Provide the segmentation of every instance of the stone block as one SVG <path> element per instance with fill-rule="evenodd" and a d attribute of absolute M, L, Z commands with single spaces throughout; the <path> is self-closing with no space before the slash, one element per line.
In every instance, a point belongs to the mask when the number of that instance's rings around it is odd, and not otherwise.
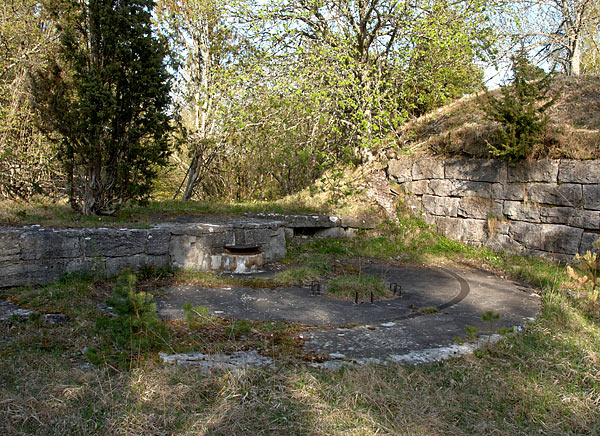
<path fill-rule="evenodd" d="M 423 195 L 427 193 L 428 189 L 428 185 L 429 181 L 427 180 L 419 180 L 417 181 L 407 182 L 402 185 L 403 189 L 408 193 L 416 195 Z"/>
<path fill-rule="evenodd" d="M 508 165 L 508 182 L 537 182 L 556 183 L 559 170 L 559 160 L 543 159 L 545 160 L 527 160 L 519 162 L 513 165 Z"/>
<path fill-rule="evenodd" d="M 285 233 L 283 228 L 279 228 L 277 231 L 272 234 L 266 244 L 263 245 L 262 248 L 265 260 L 269 262 L 281 259 L 287 254 L 286 242 L 285 237 Z"/>
<path fill-rule="evenodd" d="M 508 201 L 508 200 L 504 202 L 504 209 L 503 213 L 511 220 L 518 221 L 523 221 L 537 223 L 541 222 L 540 215 L 540 206 L 530 203 L 526 203 L 515 201 Z"/>
<path fill-rule="evenodd" d="M 594 252 L 599 250 L 595 246 L 594 248 L 594 243 L 600 238 L 600 234 L 594 233 L 584 232 L 582 238 L 581 243 L 579 249 L 579 254 L 584 255 L 588 251 Z"/>
<path fill-rule="evenodd" d="M 413 159 L 407 158 L 394 160 L 389 161 L 387 172 L 389 177 L 393 180 L 397 181 L 398 183 L 402 183 L 412 181 L 412 173 Z"/>
<path fill-rule="evenodd" d="M 436 158 L 421 158 L 419 159 L 415 159 L 412 168 L 412 180 L 433 179 L 443 179 L 445 171 L 444 170 L 444 163 L 442 159 Z"/>
<path fill-rule="evenodd" d="M 526 183 L 507 183 L 504 187 L 502 198 L 513 201 L 523 201 L 523 200 L 527 201 L 526 187 Z"/>
<path fill-rule="evenodd" d="M 20 236 L 20 232 L 15 230 L 7 229 L 0 229 L 0 262 L 19 259 L 21 253 Z"/>
<path fill-rule="evenodd" d="M 579 207 L 583 202 L 582 185 L 576 184 L 542 184 L 535 183 L 533 184 L 527 184 L 526 188 L 528 201 L 548 205 L 562 206 Z"/>
<path fill-rule="evenodd" d="M 227 224 L 219 223 L 210 224 L 204 223 L 193 223 L 191 224 L 179 224 L 167 226 L 172 236 L 173 235 L 187 235 L 200 236 L 208 234 L 221 233 L 231 232 L 232 226 Z M 165 228 L 165 226 L 160 226 L 160 228 Z"/>
<path fill-rule="evenodd" d="M 182 268 L 200 270 L 204 257 L 212 254 L 212 247 L 206 244 L 207 241 L 204 238 L 192 235 L 172 235 L 170 241 L 169 246 L 170 264 L 175 267 Z M 230 239 L 233 244 L 233 237 L 231 233 Z"/>
<path fill-rule="evenodd" d="M 116 230 L 110 229 L 85 229 L 82 240 L 83 252 L 87 257 L 114 257 L 131 256 L 144 253 L 148 232 L 147 230 L 131 229 Z"/>
<path fill-rule="evenodd" d="M 457 218 L 447 217 L 441 216 L 437 216 L 434 221 L 437 232 L 442 235 L 446 237 L 451 239 L 460 241 L 463 239 L 465 228 L 463 224 L 463 219 Z"/>
<path fill-rule="evenodd" d="M 488 238 L 484 244 L 484 246 L 492 250 L 499 251 L 508 250 L 512 249 L 511 245 L 511 241 L 509 236 L 504 234 L 493 234 Z"/>
<path fill-rule="evenodd" d="M 507 179 L 507 165 L 504 161 L 489 159 L 454 159 L 445 161 L 445 179 L 452 179 L 494 183 L 505 183 Z"/>
<path fill-rule="evenodd" d="M 422 220 L 427 224 L 431 226 L 436 226 L 436 222 L 437 218 L 441 218 L 440 217 L 433 215 L 429 215 L 425 214 L 421 216 Z"/>
<path fill-rule="evenodd" d="M 600 210 L 600 184 L 593 185 L 583 185 L 584 208 L 590 210 Z"/>
<path fill-rule="evenodd" d="M 358 229 L 362 228 L 367 229 L 374 229 L 377 225 L 377 221 L 370 217 L 366 217 L 345 216 L 341 217 L 340 226 L 347 228 L 353 228 Z"/>
<path fill-rule="evenodd" d="M 515 221 L 510 223 L 509 235 L 512 239 L 528 250 L 538 250 L 553 254 L 555 253 L 573 255 L 578 252 L 579 247 L 583 233 L 582 229 L 572 227 L 563 225 L 547 224 L 538 224 Z"/>
<path fill-rule="evenodd" d="M 569 183 L 596 184 L 600 184 L 600 160 L 589 160 L 585 161 L 571 160 L 561 160 L 559 168 L 558 178 L 558 182 Z"/>
<path fill-rule="evenodd" d="M 26 230 L 21 233 L 20 237 L 21 253 L 20 257 L 24 260 L 73 258 L 81 255 L 81 251 L 80 236 L 82 232 L 78 230 L 66 230 L 41 229 L 37 230 Z"/>
<path fill-rule="evenodd" d="M 144 254 L 139 254 L 137 255 L 122 257 L 116 257 L 106 258 L 104 263 L 105 275 L 109 277 L 116 275 L 125 267 L 134 271 L 138 271 L 147 266 L 157 268 L 165 267 L 169 265 L 169 255 L 157 256 L 151 256 Z"/>
<path fill-rule="evenodd" d="M 279 229 L 275 230 L 269 229 L 252 229 L 243 231 L 244 239 L 236 238 L 236 243 L 243 244 L 248 244 L 257 245 L 261 246 L 270 242 L 271 238 L 279 234 Z M 342 229 L 339 227 L 331 227 L 325 229 Z"/>
<path fill-rule="evenodd" d="M 438 232 L 439 233 L 448 238 L 459 241 L 466 242 L 472 245 L 481 246 L 487 238 L 486 225 L 486 220 L 465 219 L 439 216 L 435 218 L 435 225 Z"/>
<path fill-rule="evenodd" d="M 488 237 L 487 224 L 487 220 L 475 219 L 462 219 L 463 232 L 462 241 L 467 242 L 472 245 L 481 246 L 486 241 Z"/>
<path fill-rule="evenodd" d="M 592 230 L 600 230 L 600 211 L 594 211 L 582 209 L 577 209 L 566 207 L 555 207 L 551 208 L 541 208 L 541 220 L 543 223 L 562 224 L 566 224 L 575 227 Z"/>
<path fill-rule="evenodd" d="M 492 237 L 496 235 L 508 235 L 509 225 L 509 221 L 505 219 L 499 219 L 495 217 L 488 217 L 486 221 L 486 230 L 488 237 Z"/>
<path fill-rule="evenodd" d="M 578 210 L 570 207 L 539 207 L 540 220 L 542 223 L 553 224 L 562 224 L 569 225 L 574 215 Z"/>
<path fill-rule="evenodd" d="M 404 198 L 404 204 L 407 209 L 414 215 L 419 216 L 422 209 L 421 200 L 419 197 L 411 196 L 409 195 Z"/>
<path fill-rule="evenodd" d="M 334 228 L 327 228 L 320 230 L 319 230 L 315 233 L 314 237 L 319 238 L 334 238 L 332 239 L 341 238 L 345 238 L 346 236 L 346 232 L 344 228 L 340 227 L 336 227 Z"/>
<path fill-rule="evenodd" d="M 424 212 L 429 214 L 441 216 L 452 217 L 456 217 L 457 215 L 459 200 L 458 198 L 441 197 L 426 195 L 422 196 L 422 205 Z"/>
<path fill-rule="evenodd" d="M 499 183 L 492 183 L 471 181 L 459 180 L 452 180 L 452 184 L 453 186 L 451 194 L 452 196 L 461 197 L 476 197 L 496 199 L 502 199 L 504 191 L 503 185 Z"/>
<path fill-rule="evenodd" d="M 459 200 L 458 212 L 458 216 L 467 218 L 486 219 L 490 216 L 493 216 L 501 218 L 503 215 L 503 209 L 502 202 L 487 198 L 477 197 L 464 197 Z"/>
<path fill-rule="evenodd" d="M 339 217 L 323 215 L 282 215 L 282 219 L 285 223 L 285 226 L 294 228 L 333 227 L 338 227 L 342 225 L 342 221 Z"/>
<path fill-rule="evenodd" d="M 427 189 L 427 194 L 438 196 L 447 197 L 452 195 L 454 189 L 454 185 L 451 180 L 441 179 L 433 179 L 435 180 L 430 180 Z"/>
<path fill-rule="evenodd" d="M 2 281 L 0 287 L 5 287 L 29 285 L 37 285 L 50 283 L 59 280 L 65 272 L 65 264 L 66 260 L 62 259 L 53 259 L 49 260 L 39 259 L 37 260 L 23 260 L 17 263 L 2 266 Z"/>
<path fill-rule="evenodd" d="M 145 254 L 156 256 L 168 254 L 170 237 L 170 231 L 166 229 L 150 229 L 147 234 L 145 244 Z"/>

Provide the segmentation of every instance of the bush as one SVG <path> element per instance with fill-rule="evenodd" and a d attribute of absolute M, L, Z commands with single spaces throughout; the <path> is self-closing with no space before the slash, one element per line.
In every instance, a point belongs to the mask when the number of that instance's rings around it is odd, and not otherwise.
<path fill-rule="evenodd" d="M 546 111 L 555 103 L 557 95 L 551 98 L 549 96 L 552 79 L 552 75 L 545 73 L 540 69 L 532 65 L 522 50 L 518 55 L 512 58 L 512 64 L 513 78 L 511 84 L 501 87 L 502 98 L 496 99 L 488 93 L 480 105 L 489 119 L 499 123 L 500 127 L 492 136 L 493 143 L 488 143 L 490 153 L 500 159 L 512 162 L 524 159 L 531 156 L 535 144 L 540 142 L 549 119 Z"/>

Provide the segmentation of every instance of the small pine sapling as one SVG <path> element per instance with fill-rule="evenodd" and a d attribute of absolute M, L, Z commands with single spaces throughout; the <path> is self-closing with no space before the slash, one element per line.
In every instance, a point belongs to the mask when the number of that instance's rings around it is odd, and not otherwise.
<path fill-rule="evenodd" d="M 103 331 L 107 331 L 107 341 L 116 358 L 128 355 L 132 357 L 135 353 L 140 354 L 160 346 L 167 342 L 168 332 L 164 324 L 156 316 L 156 306 L 151 295 L 143 292 L 137 292 L 135 288 L 136 278 L 135 273 L 125 269 L 117 278 L 115 292 L 106 302 L 113 310 L 116 316 L 110 319 L 100 318 L 97 323 L 98 328 Z"/>
<path fill-rule="evenodd" d="M 481 317 L 482 321 L 490 323 L 489 324 L 489 328 L 487 344 L 488 349 L 491 343 L 491 338 L 494 332 L 494 321 L 499 319 L 501 315 L 490 310 L 489 310 L 485 312 L 481 315 Z"/>

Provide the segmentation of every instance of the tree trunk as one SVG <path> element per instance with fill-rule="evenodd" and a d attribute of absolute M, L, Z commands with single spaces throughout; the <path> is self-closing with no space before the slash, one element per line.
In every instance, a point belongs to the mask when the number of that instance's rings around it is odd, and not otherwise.
<path fill-rule="evenodd" d="M 579 38 L 575 38 L 571 45 L 571 56 L 569 60 L 569 75 L 574 76 L 580 76 L 581 52 L 581 46 Z"/>

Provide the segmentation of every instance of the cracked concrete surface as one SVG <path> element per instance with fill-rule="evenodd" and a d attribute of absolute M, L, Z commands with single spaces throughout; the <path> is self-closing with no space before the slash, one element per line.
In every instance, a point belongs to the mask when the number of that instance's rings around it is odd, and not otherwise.
<path fill-rule="evenodd" d="M 359 303 L 335 300 L 325 296 L 311 296 L 309 288 L 296 287 L 272 289 L 230 288 L 205 288 L 194 286 L 176 286 L 166 290 L 166 296 L 158 300 L 159 314 L 167 319 L 183 317 L 182 307 L 184 302 L 207 307 L 217 316 L 236 319 L 284 321 L 315 326 L 303 334 L 305 349 L 338 360 L 416 363 L 433 361 L 473 351 L 477 344 L 457 344 L 455 339 L 466 337 L 466 325 L 478 328 L 481 335 L 493 334 L 503 327 L 521 327 L 536 317 L 539 309 L 539 297 L 531 288 L 485 271 L 461 268 L 392 266 L 382 263 L 376 263 L 365 268 L 365 273 L 377 273 L 383 275 L 387 281 L 402 284 L 402 296 L 393 300 Z M 491 333 L 489 324 L 481 320 L 482 313 L 490 310 L 501 315 Z"/>

